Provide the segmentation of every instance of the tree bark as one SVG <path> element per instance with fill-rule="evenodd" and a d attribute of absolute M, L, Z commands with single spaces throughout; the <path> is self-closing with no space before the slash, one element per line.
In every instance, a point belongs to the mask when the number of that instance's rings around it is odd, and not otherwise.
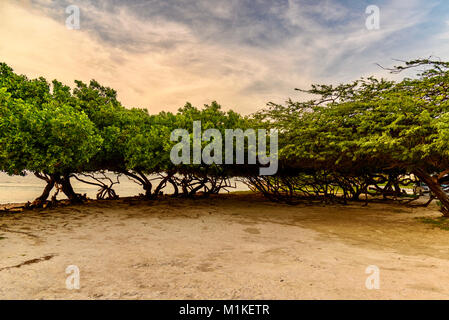
<path fill-rule="evenodd" d="M 76 194 L 71 185 L 70 180 L 70 175 L 66 175 L 61 176 L 63 177 L 57 176 L 55 179 L 56 183 L 60 185 L 63 192 L 71 202 L 75 203 L 79 203 L 82 202 L 82 198 L 80 194 Z"/>
<path fill-rule="evenodd" d="M 32 205 L 35 206 L 42 206 L 45 201 L 47 200 L 50 195 L 52 189 L 53 189 L 55 184 L 55 180 L 51 177 L 45 174 L 37 172 L 33 174 L 38 178 L 45 181 L 47 183 L 41 195 L 33 201 Z"/>
<path fill-rule="evenodd" d="M 166 185 L 169 180 L 170 180 L 173 175 L 174 174 L 168 174 L 162 179 L 156 188 L 154 192 L 154 196 L 156 199 L 159 195 L 161 191 Z"/>
<path fill-rule="evenodd" d="M 420 169 L 413 170 L 413 172 L 421 181 L 425 183 L 436 197 L 441 203 L 441 211 L 445 217 L 449 217 L 449 197 L 443 190 L 438 182 L 438 177 L 433 177 L 424 170 Z"/>
<path fill-rule="evenodd" d="M 145 184 L 144 183 L 143 188 L 145 192 L 145 198 L 149 200 L 153 199 L 152 188 L 152 184 Z"/>
<path fill-rule="evenodd" d="M 179 194 L 179 189 L 177 185 L 173 179 L 171 177 L 168 181 L 171 183 L 174 189 L 174 192 L 172 196 L 175 197 L 177 197 Z"/>
<path fill-rule="evenodd" d="M 119 172 L 135 180 L 138 184 L 142 185 L 143 188 L 145 192 L 145 198 L 147 199 L 151 199 L 153 198 L 152 191 L 152 183 L 148 179 L 143 172 L 136 170 L 135 169 L 136 174 L 133 173 L 125 170 L 123 170 Z"/>
<path fill-rule="evenodd" d="M 47 200 L 50 195 L 51 191 L 53 188 L 55 184 L 55 183 L 54 179 L 49 179 L 51 180 L 47 181 L 47 184 L 44 189 L 42 195 L 35 199 L 35 202 L 43 202 Z"/>
<path fill-rule="evenodd" d="M 52 190 L 55 185 L 55 179 L 44 173 L 36 172 L 34 172 L 34 175 L 38 178 L 47 182 L 47 184 L 44 189 L 44 190 L 40 196 L 36 198 L 35 202 L 43 202 L 47 200 L 50 195 L 51 190 Z"/>

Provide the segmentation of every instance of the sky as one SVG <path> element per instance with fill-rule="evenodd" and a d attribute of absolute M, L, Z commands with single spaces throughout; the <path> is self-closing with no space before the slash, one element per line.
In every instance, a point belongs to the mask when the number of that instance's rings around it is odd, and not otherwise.
<path fill-rule="evenodd" d="M 151 114 L 164 110 L 174 112 L 188 101 L 199 107 L 214 100 L 219 102 L 225 110 L 230 109 L 246 114 L 259 110 L 269 102 L 281 103 L 290 98 L 297 100 L 304 98 L 294 88 L 307 88 L 313 83 L 336 84 L 372 75 L 389 78 L 394 77 L 375 64 L 390 66 L 397 64 L 393 59 L 405 60 L 432 56 L 449 61 L 449 1 L 441 0 L 340 0 L 175 0 L 60 0 L 0 0 L 0 61 L 7 63 L 17 72 L 33 78 L 43 76 L 49 80 L 57 79 L 73 87 L 75 78 L 86 82 L 92 79 L 117 90 L 119 99 L 127 107 L 148 108 Z M 370 30 L 365 26 L 372 13 L 365 10 L 370 4 L 379 7 L 379 28 Z M 68 28 L 66 21 L 74 11 L 66 12 L 66 7 L 74 5 L 80 10 L 79 29 Z"/>

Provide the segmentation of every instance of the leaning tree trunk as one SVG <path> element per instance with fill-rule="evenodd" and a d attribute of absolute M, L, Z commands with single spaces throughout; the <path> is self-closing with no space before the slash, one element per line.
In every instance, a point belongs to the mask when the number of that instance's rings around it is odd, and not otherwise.
<path fill-rule="evenodd" d="M 152 200 L 154 197 L 152 191 L 152 184 L 145 184 L 144 183 L 143 188 L 145 192 L 145 199 L 150 200 Z"/>
<path fill-rule="evenodd" d="M 43 205 L 47 200 L 50 195 L 52 189 L 54 188 L 55 184 L 55 179 L 52 177 L 48 175 L 35 172 L 34 175 L 38 178 L 45 181 L 47 183 L 41 195 L 33 201 L 32 206 L 34 206 L 38 207 Z"/>
<path fill-rule="evenodd" d="M 66 195 L 69 200 L 74 203 L 78 203 L 82 202 L 82 198 L 81 195 L 75 193 L 72 186 L 70 182 L 70 175 L 65 174 L 61 178 L 60 176 L 56 176 L 55 180 L 61 187 L 62 192 Z"/>
<path fill-rule="evenodd" d="M 428 186 L 431 191 L 441 203 L 441 211 L 445 217 L 449 217 L 449 197 L 444 191 L 441 187 L 438 181 L 437 177 L 433 177 L 425 171 L 420 169 L 413 170 L 413 172 L 418 178 Z"/>
<path fill-rule="evenodd" d="M 174 175 L 171 173 L 167 173 L 167 174 L 159 183 L 154 192 L 154 198 L 157 198 L 160 194 L 163 188 L 165 188 L 165 187 L 167 183 L 171 178 Z"/>
<path fill-rule="evenodd" d="M 43 202 L 47 200 L 50 195 L 51 191 L 53 188 L 55 184 L 55 183 L 54 179 L 49 179 L 51 180 L 47 181 L 47 184 L 44 189 L 42 193 L 39 197 L 34 200 L 37 202 Z"/>
<path fill-rule="evenodd" d="M 146 199 L 151 199 L 153 198 L 152 189 L 152 184 L 151 182 L 145 175 L 142 171 L 135 170 L 135 173 L 130 172 L 126 170 L 121 170 L 119 172 L 127 176 L 135 181 L 142 186 L 145 192 L 145 195 L 144 195 Z"/>
<path fill-rule="evenodd" d="M 171 178 L 167 181 L 170 183 L 171 183 L 174 189 L 174 192 L 172 196 L 174 197 L 178 197 L 179 193 L 179 189 L 178 186 L 175 181 Z"/>

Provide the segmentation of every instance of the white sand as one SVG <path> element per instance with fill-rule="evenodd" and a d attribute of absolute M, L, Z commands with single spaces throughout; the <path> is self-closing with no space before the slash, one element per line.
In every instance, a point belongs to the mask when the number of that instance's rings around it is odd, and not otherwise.
<path fill-rule="evenodd" d="M 0 298 L 60 299 L 250 299 L 370 299 L 415 298 L 432 299 L 449 297 L 449 231 L 435 229 L 413 218 L 419 216 L 439 216 L 435 207 L 414 209 L 396 205 L 374 204 L 364 207 L 360 204 L 345 206 L 291 206 L 271 203 L 255 195 L 229 195 L 206 199 L 188 200 L 171 199 L 154 202 L 131 202 L 124 200 L 109 202 L 92 202 L 84 206 L 68 207 L 0 216 L 0 251 Z M 365 270 L 370 264 L 380 267 L 380 290 L 368 290 L 365 286 Z M 78 266 L 81 273 L 81 290 L 67 290 L 65 268 L 70 265 Z"/>

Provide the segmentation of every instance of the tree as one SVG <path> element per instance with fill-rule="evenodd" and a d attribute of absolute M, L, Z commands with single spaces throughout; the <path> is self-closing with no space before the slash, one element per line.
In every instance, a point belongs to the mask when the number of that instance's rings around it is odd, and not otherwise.
<path fill-rule="evenodd" d="M 448 64 L 438 62 L 414 61 L 407 65 L 430 65 L 431 68 L 414 79 L 407 78 L 398 83 L 370 78 L 335 87 L 316 85 L 306 92 L 320 95 L 319 99 L 297 103 L 290 101 L 286 106 L 271 104 L 269 109 L 256 115 L 274 126 L 278 126 L 283 133 L 281 152 L 281 160 L 285 166 L 296 168 L 300 170 L 311 169 L 319 170 L 325 168 L 340 174 L 358 176 L 390 173 L 396 171 L 414 174 L 426 183 L 442 204 L 442 210 L 445 215 L 449 215 L 449 199 L 446 193 L 442 190 L 438 181 L 447 173 L 449 157 L 448 149 L 449 137 L 448 124 L 449 108 L 448 93 L 449 79 Z"/>
<path fill-rule="evenodd" d="M 47 181 L 47 186 L 38 201 L 45 201 L 55 183 L 61 185 L 62 190 L 71 201 L 79 201 L 80 197 L 74 191 L 70 183 L 70 175 L 75 172 L 80 172 L 82 168 L 97 151 L 101 143 L 101 137 L 95 134 L 95 127 L 85 114 L 66 104 L 61 104 L 54 100 L 38 106 L 20 99 L 13 99 L 5 88 L 0 88 L 0 163 L 1 169 L 9 174 L 23 174 L 27 171 L 33 172 L 39 177 Z"/>

